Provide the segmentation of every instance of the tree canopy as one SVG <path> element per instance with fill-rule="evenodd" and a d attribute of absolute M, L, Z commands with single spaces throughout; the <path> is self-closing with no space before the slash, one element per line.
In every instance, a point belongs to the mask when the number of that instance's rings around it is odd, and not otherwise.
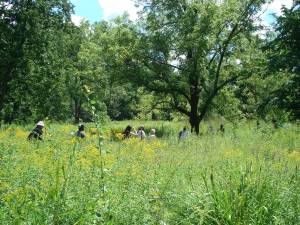
<path fill-rule="evenodd" d="M 0 119 L 5 122 L 28 122 L 48 117 L 54 120 L 93 121 L 95 115 L 115 120 L 132 119 L 141 117 L 171 119 L 182 114 L 188 118 L 193 132 L 199 133 L 200 122 L 212 113 L 230 117 L 234 114 L 248 118 L 265 118 L 277 116 L 279 111 L 290 119 L 299 119 L 299 1 L 295 1 L 292 8 L 283 8 L 283 15 L 276 18 L 274 31 L 269 32 L 266 39 L 258 34 L 262 28 L 259 24 L 261 11 L 266 0 L 247 0 L 243 1 L 231 0 L 220 1 L 210 0 L 201 1 L 171 0 L 140 0 L 136 2 L 141 8 L 139 20 L 132 22 L 126 14 L 109 21 L 103 21 L 93 24 L 82 22 L 80 26 L 75 26 L 70 19 L 74 7 L 68 0 L 45 1 L 21 0 L 11 1 L 7 0 L 0 3 Z"/>
<path fill-rule="evenodd" d="M 127 60 L 138 69 L 132 81 L 141 84 L 148 90 L 161 95 L 166 99 L 170 99 L 169 103 L 172 108 L 188 116 L 192 130 L 199 134 L 199 125 L 206 115 L 215 98 L 224 87 L 229 86 L 233 87 L 238 80 L 247 79 L 256 72 L 256 61 L 261 51 L 257 46 L 259 41 L 254 33 L 256 29 L 254 23 L 264 1 L 251 1 L 225 1 L 221 2 L 213 1 L 140 1 L 144 8 L 140 25 L 137 36 L 138 41 L 134 46 L 137 51 L 133 54 L 128 54 Z"/>

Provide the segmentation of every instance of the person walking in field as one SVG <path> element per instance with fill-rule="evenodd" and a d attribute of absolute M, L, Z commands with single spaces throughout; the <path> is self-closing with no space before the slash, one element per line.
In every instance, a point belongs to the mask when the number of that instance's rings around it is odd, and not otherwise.
<path fill-rule="evenodd" d="M 43 121 L 39 121 L 34 129 L 29 135 L 27 139 L 30 140 L 43 140 L 43 129 L 45 126 L 44 122 Z"/>
<path fill-rule="evenodd" d="M 225 132 L 225 128 L 223 124 L 221 124 L 219 129 L 218 132 L 222 134 L 223 136 Z"/>
<path fill-rule="evenodd" d="M 123 136 L 123 139 L 128 139 L 132 137 L 138 137 L 138 133 L 132 126 L 128 125 L 125 129 L 123 133 L 122 132 Z"/>
<path fill-rule="evenodd" d="M 85 128 L 83 124 L 79 124 L 78 129 L 78 131 L 76 133 L 76 137 L 83 138 L 87 137 L 86 136 L 85 132 L 84 131 Z"/>
<path fill-rule="evenodd" d="M 150 132 L 149 139 L 156 139 L 156 131 L 153 127 Z"/>
<path fill-rule="evenodd" d="M 129 139 L 131 135 L 131 132 L 133 128 L 129 125 L 125 128 L 125 129 L 123 133 L 123 139 Z"/>
<path fill-rule="evenodd" d="M 185 126 L 182 131 L 179 132 L 179 140 L 183 140 L 183 139 L 187 138 L 188 134 L 187 128 Z"/>
<path fill-rule="evenodd" d="M 138 129 L 137 134 L 137 136 L 142 140 L 144 140 L 146 137 L 145 130 L 143 126 L 142 126 Z"/>

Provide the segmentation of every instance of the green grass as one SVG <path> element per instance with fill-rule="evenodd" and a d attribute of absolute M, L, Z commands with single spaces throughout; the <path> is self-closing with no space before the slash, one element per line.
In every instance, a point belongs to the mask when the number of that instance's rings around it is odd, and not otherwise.
<path fill-rule="evenodd" d="M 225 135 L 209 133 L 208 125 L 204 124 L 202 128 L 203 135 L 199 137 L 191 136 L 182 142 L 178 142 L 177 135 L 183 123 L 124 121 L 108 124 L 102 127 L 104 138 L 100 156 L 97 136 L 90 136 L 84 141 L 75 140 L 69 133 L 77 127 L 70 125 L 49 124 L 44 142 L 31 143 L 26 141 L 26 137 L 32 126 L 21 127 L 15 126 L 3 128 L 0 132 L 0 224 L 156 224 L 251 225 L 281 224 L 285 225 L 300 224 L 300 133 L 297 125 L 290 125 L 274 130 L 270 124 L 263 124 L 259 130 L 251 123 L 242 123 L 234 126 L 230 124 L 225 125 Z M 136 139 L 124 141 L 112 138 L 112 134 L 122 131 L 129 123 L 134 126 L 145 125 L 147 131 L 156 127 L 161 138 L 153 141 L 149 140 L 143 141 Z M 218 122 L 212 124 L 216 130 Z M 89 124 L 90 129 L 94 126 Z"/>

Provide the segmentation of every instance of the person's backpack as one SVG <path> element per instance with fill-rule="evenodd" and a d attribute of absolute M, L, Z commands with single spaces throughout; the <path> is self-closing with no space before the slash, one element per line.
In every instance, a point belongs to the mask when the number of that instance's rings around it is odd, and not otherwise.
<path fill-rule="evenodd" d="M 35 130 L 33 130 L 29 135 L 27 139 L 30 140 L 36 139 L 37 140 L 42 140 L 42 139 L 41 135 L 43 135 L 39 133 Z"/>

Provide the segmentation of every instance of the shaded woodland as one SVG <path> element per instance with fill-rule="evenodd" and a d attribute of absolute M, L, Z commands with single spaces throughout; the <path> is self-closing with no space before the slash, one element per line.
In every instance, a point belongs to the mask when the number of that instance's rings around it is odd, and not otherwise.
<path fill-rule="evenodd" d="M 25 123 L 47 118 L 54 121 L 93 121 L 97 119 L 109 120 L 152 119 L 170 120 L 183 117 L 188 118 L 193 131 L 199 134 L 199 126 L 204 119 L 210 116 L 219 115 L 232 120 L 238 120 L 242 118 L 284 121 L 300 119 L 299 72 L 300 47 L 299 40 L 300 14 L 299 1 L 294 1 L 292 8 L 282 8 L 282 16 L 276 17 L 272 29 L 267 31 L 259 21 L 264 0 L 226 1 L 221 2 L 210 0 L 205 1 L 163 0 L 156 1 L 142 0 L 138 2 L 141 9 L 139 21 L 130 21 L 126 14 L 110 21 L 104 21 L 93 24 L 82 22 L 80 26 L 75 26 L 71 21 L 73 7 L 68 0 L 40 1 L 26 0 L 4 0 L 0 4 L 0 123 Z"/>

